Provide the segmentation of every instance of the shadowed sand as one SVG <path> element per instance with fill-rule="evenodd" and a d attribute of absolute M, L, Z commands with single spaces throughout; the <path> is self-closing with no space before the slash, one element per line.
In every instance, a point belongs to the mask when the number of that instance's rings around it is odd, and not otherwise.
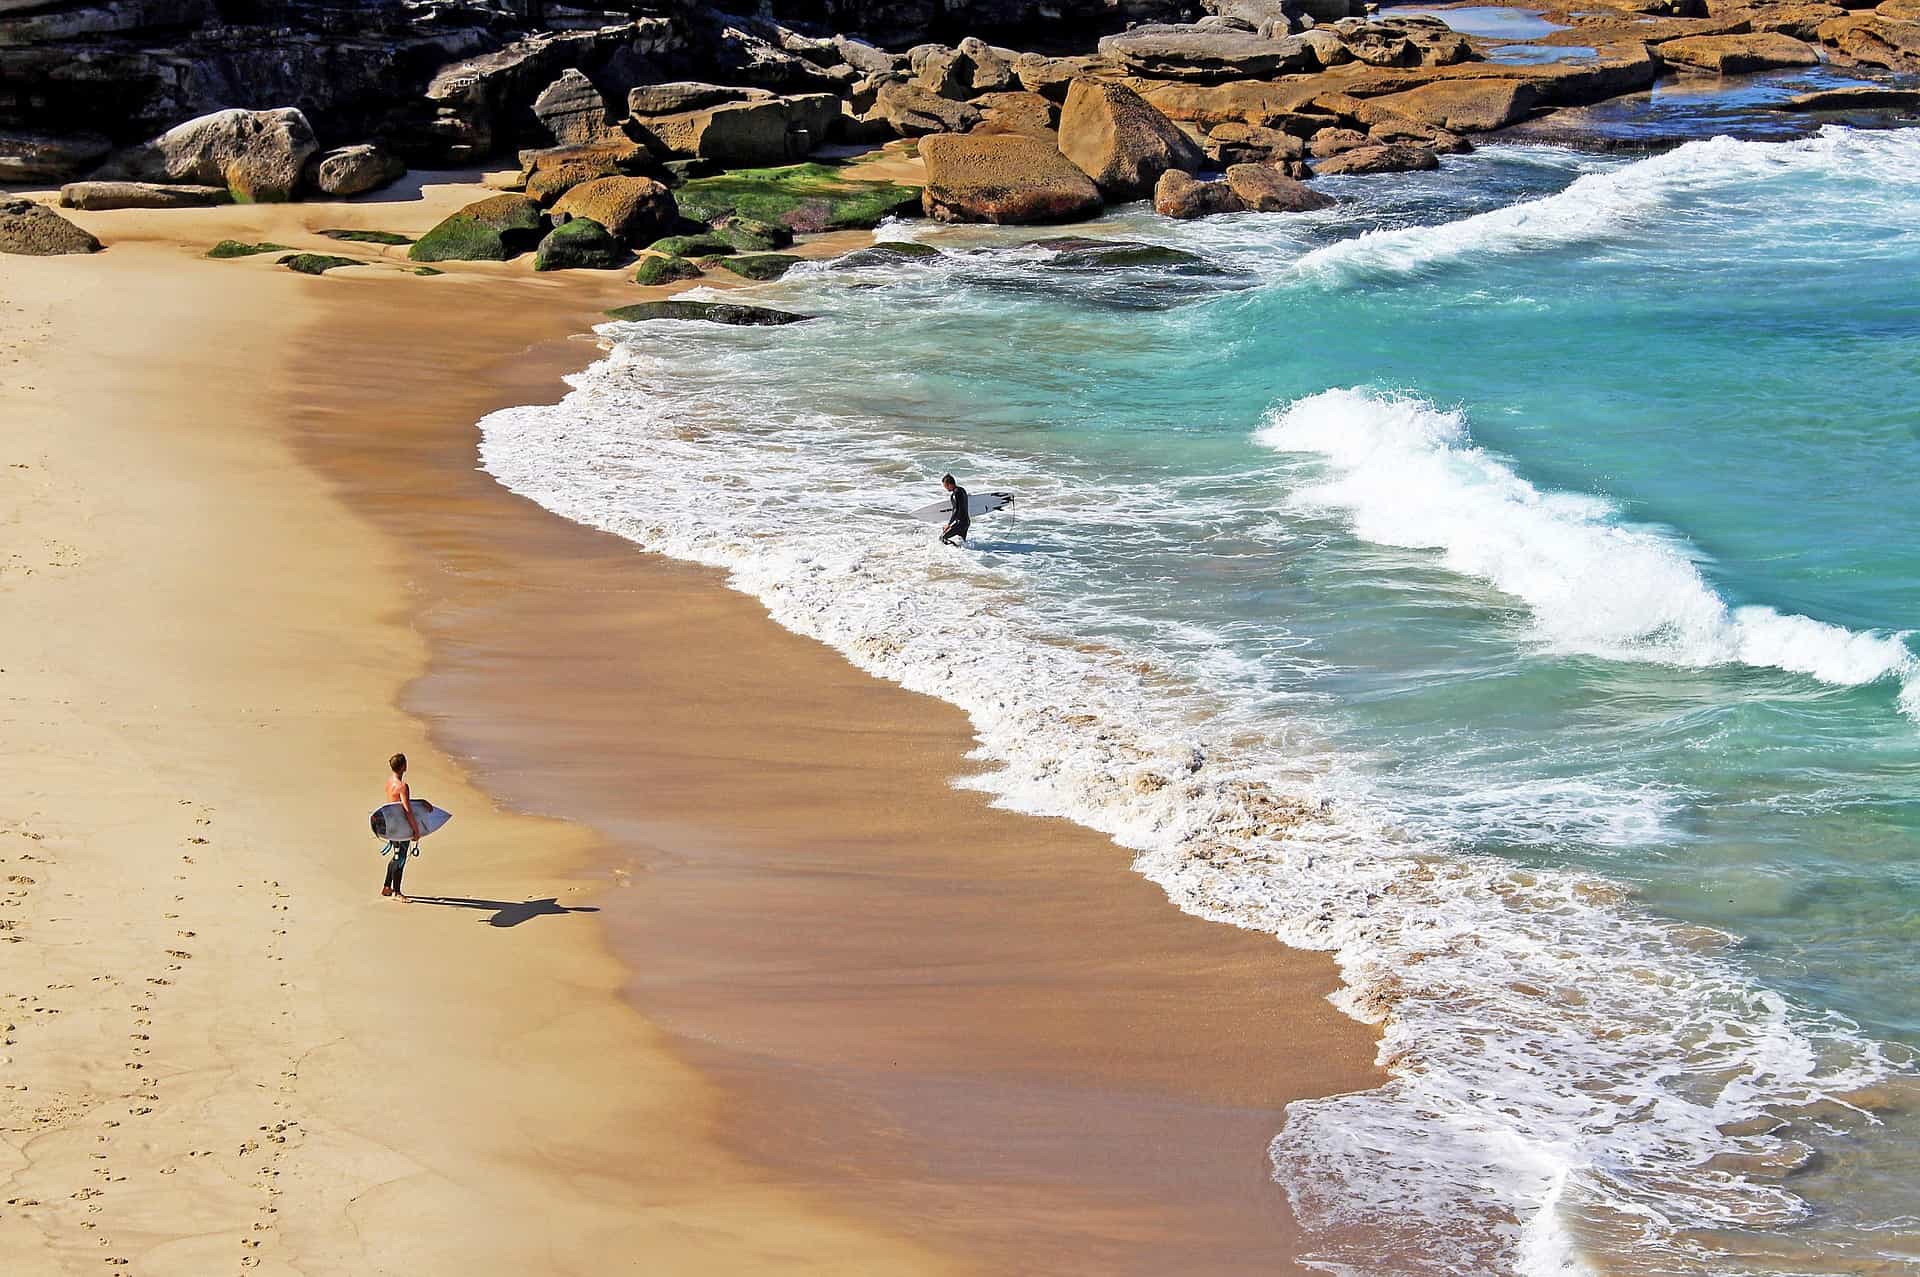
<path fill-rule="evenodd" d="M 700 572 L 548 516 L 475 472 L 473 420 L 494 406 L 551 399 L 596 349 L 578 338 L 603 307 L 647 295 L 615 275 L 532 276 L 521 262 L 407 276 L 398 264 L 307 279 L 258 259 L 206 262 L 197 254 L 227 235 L 319 249 L 324 225 L 418 231 L 475 192 L 430 188 L 419 202 L 77 216 L 112 246 L 94 259 L 2 260 L 6 552 L 0 624 L 0 875 L 34 878 L 7 886 L 8 1043 L 0 1070 L 0 1251 L 78 1273 L 127 1257 L 136 1272 L 602 1272 L 632 1261 L 656 1272 L 1286 1271 L 1294 1239 L 1264 1153 L 1287 1100 L 1373 1084 L 1372 1033 L 1332 1012 L 1330 962 L 1179 914 L 1104 840 L 1070 825 L 1006 815 L 951 787 L 971 738 L 958 711 L 867 678 Z M 457 813 L 407 872 L 414 907 L 379 901 L 377 845 L 360 828 L 391 748 L 408 750 L 416 790 Z M 385 261 L 404 251 L 332 246 Z"/>

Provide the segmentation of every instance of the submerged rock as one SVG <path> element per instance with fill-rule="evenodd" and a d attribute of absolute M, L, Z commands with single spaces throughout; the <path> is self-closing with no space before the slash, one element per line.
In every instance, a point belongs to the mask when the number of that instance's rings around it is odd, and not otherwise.
<path fill-rule="evenodd" d="M 913 242 L 898 241 L 872 245 L 845 254 L 829 262 L 832 269 L 859 269 L 894 266 L 913 261 L 922 261 L 943 256 L 941 252 L 931 246 Z"/>
<path fill-rule="evenodd" d="M 697 302 L 675 299 L 639 303 L 605 311 L 613 319 L 630 322 L 640 322 L 656 320 L 691 320 L 738 326 L 773 326 L 805 321 L 814 317 L 768 308 L 730 303 Z"/>
<path fill-rule="evenodd" d="M 927 137 L 920 148 L 929 179 L 922 202 L 925 215 L 944 221 L 1019 224 L 1076 220 L 1096 214 L 1104 204 L 1095 182 L 1056 149 L 1041 140 L 1017 134 Z"/>
<path fill-rule="evenodd" d="M 1203 152 L 1162 113 L 1129 88 L 1115 81 L 1074 80 L 1060 114 L 1059 150 L 1094 181 L 1104 199 L 1119 201 L 1139 198 L 1149 193 L 1162 173 L 1171 170 L 1194 172 L 1205 165 Z"/>
<path fill-rule="evenodd" d="M 1029 246 L 1047 251 L 1051 256 L 1046 265 L 1058 269 L 1092 270 L 1162 268 L 1185 274 L 1222 274 L 1221 269 L 1197 254 L 1168 246 L 1134 241 L 1069 236 L 1033 241 Z"/>
<path fill-rule="evenodd" d="M 22 198 L 0 198 L 0 251 L 8 254 L 42 256 L 90 253 L 100 251 L 103 246 L 93 235 L 41 204 Z"/>
<path fill-rule="evenodd" d="M 508 194 L 478 201 L 447 217 L 414 243 L 407 254 L 413 261 L 426 262 L 450 260 L 506 260 L 537 245 L 548 229 L 548 220 L 536 201 L 525 196 Z"/>

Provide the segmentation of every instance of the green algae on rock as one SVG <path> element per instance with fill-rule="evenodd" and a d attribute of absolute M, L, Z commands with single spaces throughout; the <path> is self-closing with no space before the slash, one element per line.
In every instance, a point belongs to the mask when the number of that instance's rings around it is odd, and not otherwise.
<path fill-rule="evenodd" d="M 700 266 L 684 257 L 676 255 L 649 256 L 640 263 L 634 275 L 634 283 L 644 286 L 656 286 L 688 279 L 698 278 L 702 272 Z"/>
<path fill-rule="evenodd" d="M 872 228 L 887 216 L 911 212 L 918 206 L 921 191 L 916 187 L 887 182 L 849 180 L 845 175 L 849 166 L 816 162 L 767 168 L 735 170 L 715 176 L 688 180 L 675 192 L 682 212 L 689 217 L 710 222 L 733 214 L 779 224 L 800 232 Z"/>
<path fill-rule="evenodd" d="M 713 229 L 735 250 L 745 252 L 766 252 L 791 246 L 794 239 L 794 231 L 785 225 L 736 215 L 721 219 Z"/>
<path fill-rule="evenodd" d="M 205 256 L 214 259 L 230 259 L 277 251 L 285 252 L 291 251 L 291 246 L 272 242 L 248 243 L 231 239 L 224 239 L 208 250 Z"/>
<path fill-rule="evenodd" d="M 335 228 L 318 230 L 317 234 L 335 240 L 397 246 L 402 245 L 410 245 L 416 241 L 410 237 L 391 232 L 372 230 Z"/>
<path fill-rule="evenodd" d="M 537 201 L 521 195 L 507 194 L 480 200 L 445 218 L 411 246 L 407 255 L 414 261 L 475 260 L 503 261 L 538 244 L 549 224 Z"/>
<path fill-rule="evenodd" d="M 945 256 L 939 250 L 929 245 L 906 241 L 880 243 L 849 252 L 829 262 L 832 269 L 857 269 L 898 265 L 910 261 L 926 260 Z"/>
<path fill-rule="evenodd" d="M 372 264 L 361 260 L 323 254 L 303 253 L 294 253 L 279 259 L 278 263 L 296 272 L 312 275 L 319 275 L 336 268 Z"/>
<path fill-rule="evenodd" d="M 648 246 L 651 251 L 673 257 L 721 256 L 736 252 L 736 245 L 718 233 L 701 234 L 669 236 L 658 240 Z"/>
<path fill-rule="evenodd" d="M 629 252 L 606 228 L 592 218 L 576 217 L 557 227 L 542 240 L 536 252 L 535 271 L 566 269 L 609 269 L 617 267 L 629 258 Z"/>
<path fill-rule="evenodd" d="M 814 317 L 768 308 L 728 303 L 695 302 L 674 299 L 639 303 L 605 311 L 610 318 L 628 322 L 641 322 L 655 320 L 692 320 L 739 326 L 773 326 L 805 321 Z"/>
<path fill-rule="evenodd" d="M 779 279 L 803 259 L 795 255 L 766 253 L 737 256 L 725 256 L 718 258 L 716 264 L 746 279 L 763 282 Z"/>

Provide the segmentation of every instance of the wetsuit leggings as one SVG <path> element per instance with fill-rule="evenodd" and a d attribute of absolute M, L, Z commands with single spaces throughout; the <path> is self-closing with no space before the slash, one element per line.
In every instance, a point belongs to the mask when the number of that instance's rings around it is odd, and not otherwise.
<path fill-rule="evenodd" d="M 393 844 L 395 849 L 390 856 L 384 883 L 384 889 L 396 893 L 400 893 L 403 874 L 411 851 L 411 842 L 397 842 Z"/>
<path fill-rule="evenodd" d="M 967 540 L 970 526 L 970 521 L 960 521 L 950 525 L 943 533 L 940 540 L 946 542 L 954 538 Z"/>

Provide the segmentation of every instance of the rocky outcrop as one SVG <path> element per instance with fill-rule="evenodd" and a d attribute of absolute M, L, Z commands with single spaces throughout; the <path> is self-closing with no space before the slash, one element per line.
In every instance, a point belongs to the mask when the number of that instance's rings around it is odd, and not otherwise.
<path fill-rule="evenodd" d="M 569 269 L 611 269 L 621 265 L 631 257 L 623 244 L 605 228 L 591 218 L 579 217 L 557 226 L 541 240 L 536 251 L 534 269 L 538 271 Z"/>
<path fill-rule="evenodd" d="M 1404 144 L 1363 146 L 1343 151 L 1316 164 L 1315 171 L 1318 175 L 1365 174 L 1431 170 L 1439 168 L 1439 159 L 1434 151 L 1426 147 Z"/>
<path fill-rule="evenodd" d="M 969 104 L 949 100 L 910 83 L 890 82 L 879 87 L 870 115 L 888 124 L 900 137 L 918 137 L 936 133 L 965 132 L 981 123 L 981 111 Z"/>
<path fill-rule="evenodd" d="M 0 197 L 0 253 L 40 256 L 92 253 L 103 247 L 94 236 L 47 207 L 26 199 Z"/>
<path fill-rule="evenodd" d="M 577 68 L 569 68 L 536 97 L 531 105 L 533 113 L 559 146 L 586 146 L 606 142 L 615 131 L 607 100 L 589 78 Z"/>
<path fill-rule="evenodd" d="M 1305 212 L 1332 206 L 1336 202 L 1330 197 L 1286 176 L 1273 166 L 1262 164 L 1238 164 L 1226 169 L 1225 183 L 1245 209 L 1261 212 Z"/>
<path fill-rule="evenodd" d="M 327 196 L 349 197 L 385 187 L 406 174 L 405 163 L 378 144 L 359 144 L 320 152 L 308 161 L 304 180 L 307 187 Z"/>
<path fill-rule="evenodd" d="M 1265 163 L 1301 160 L 1305 154 L 1305 142 L 1295 134 L 1236 121 L 1215 125 L 1207 134 L 1204 149 L 1214 166 L 1221 168 L 1240 163 Z"/>
<path fill-rule="evenodd" d="M 290 199 L 299 186 L 307 159 L 320 148 L 305 114 L 292 107 L 260 111 L 224 110 L 180 124 L 149 141 L 112 157 L 95 176 L 105 179 L 223 186 L 242 202 L 278 202 Z"/>
<path fill-rule="evenodd" d="M 1059 108 L 1049 99 L 1039 94 L 1027 91 L 1003 91 L 980 96 L 972 104 L 981 112 L 982 122 L 975 131 L 986 133 L 1018 133 L 1058 142 Z"/>
<path fill-rule="evenodd" d="M 920 144 L 928 175 L 922 203 L 926 215 L 943 221 L 1018 224 L 1069 221 L 1094 215 L 1103 206 L 1099 190 L 1092 180 L 1060 152 L 1039 139 L 1009 134 L 974 136 L 931 135 Z"/>
<path fill-rule="evenodd" d="M 548 230 L 548 219 L 536 201 L 522 195 L 506 194 L 478 201 L 445 218 L 409 248 L 408 258 L 420 262 L 451 260 L 506 260 L 538 245 Z"/>
<path fill-rule="evenodd" d="M 1783 104 L 1781 109 L 1798 112 L 1831 111 L 1855 109 L 1879 110 L 1890 109 L 1908 109 L 1920 107 L 1920 89 L 1905 89 L 1878 87 L 1859 87 L 1817 91 L 1796 95 Z"/>
<path fill-rule="evenodd" d="M 1525 119 L 1541 101 L 1541 91 L 1535 84 L 1522 80 L 1480 79 L 1437 81 L 1412 90 L 1371 99 L 1371 104 L 1402 117 L 1456 133 L 1492 131 Z M 1381 121 L 1373 119 L 1365 121 L 1371 126 Z"/>
<path fill-rule="evenodd" d="M 627 96 L 628 113 L 634 117 L 663 116 L 717 106 L 725 103 L 768 99 L 777 96 L 768 90 L 749 87 L 716 85 L 700 81 L 670 81 L 632 87 Z"/>
<path fill-rule="evenodd" d="M 1092 56 L 1048 56 L 1035 53 L 1022 53 L 1010 64 L 1020 87 L 1056 101 L 1063 101 L 1072 81 L 1083 76 L 1097 74 L 1110 69 L 1104 59 Z"/>
<path fill-rule="evenodd" d="M 133 208 L 164 209 L 215 206 L 232 202 L 232 195 L 225 186 L 90 180 L 67 184 L 61 188 L 60 203 L 65 206 L 90 211 L 103 211 Z"/>
<path fill-rule="evenodd" d="M 1774 32 L 1750 34 L 1683 38 L 1664 42 L 1659 47 L 1659 55 L 1664 61 L 1690 66 L 1724 75 L 1744 73 L 1772 68 L 1815 65 L 1820 60 L 1812 47 L 1785 34 Z"/>
<path fill-rule="evenodd" d="M 85 133 L 67 136 L 21 131 L 0 131 L 0 183 L 62 182 L 77 177 L 96 166 L 112 149 L 110 141 L 102 135 Z"/>
<path fill-rule="evenodd" d="M 1099 54 L 1132 73 L 1158 79 L 1215 82 L 1239 79 L 1265 79 L 1281 74 L 1317 70 L 1319 62 L 1311 48 L 1294 37 L 1272 39 L 1244 30 L 1151 24 L 1100 39 Z"/>
<path fill-rule="evenodd" d="M 1203 152 L 1165 116 L 1128 87 L 1117 82 L 1080 79 L 1072 84 L 1060 115 L 1059 150 L 1092 179 L 1104 198 L 1112 202 L 1142 198 L 1152 191 L 1161 174 L 1169 170 L 1193 172 L 1205 165 Z"/>
<path fill-rule="evenodd" d="M 1817 32 L 1821 40 L 1855 62 L 1897 70 L 1920 67 L 1920 14 L 1915 14 L 1912 19 L 1888 15 L 1907 11 L 1882 5 L 1880 11 L 1867 15 L 1851 14 L 1822 23 Z"/>
<path fill-rule="evenodd" d="M 1301 108 L 1327 87 L 1307 78 L 1280 82 L 1236 81 L 1213 85 L 1135 81 L 1134 86 L 1147 101 L 1172 120 L 1191 123 L 1207 129 L 1230 120 L 1292 132 L 1303 118 Z M 1324 124 L 1324 120 L 1305 130 L 1307 136 Z"/>
<path fill-rule="evenodd" d="M 628 127 L 657 154 L 664 156 L 707 159 L 726 167 L 765 166 L 802 158 L 826 142 L 829 129 L 840 114 L 840 100 L 829 94 L 809 94 L 723 103 L 678 113 L 633 118 Z"/>
<path fill-rule="evenodd" d="M 548 206 L 575 185 L 601 177 L 640 175 L 657 166 L 656 156 L 640 143 L 624 139 L 594 146 L 522 152 L 521 185 L 524 193 Z"/>
<path fill-rule="evenodd" d="M 1156 213 L 1162 216 L 1184 220 L 1217 214 L 1244 211 L 1245 207 L 1226 181 L 1202 181 L 1177 170 L 1169 170 L 1161 176 L 1154 189 L 1154 205 Z"/>
<path fill-rule="evenodd" d="M 614 176 L 595 179 L 572 187 L 552 205 L 553 220 L 563 224 L 574 219 L 588 219 L 598 224 L 617 240 L 632 247 L 649 244 L 667 234 L 680 219 L 674 195 L 664 185 L 649 178 Z"/>

